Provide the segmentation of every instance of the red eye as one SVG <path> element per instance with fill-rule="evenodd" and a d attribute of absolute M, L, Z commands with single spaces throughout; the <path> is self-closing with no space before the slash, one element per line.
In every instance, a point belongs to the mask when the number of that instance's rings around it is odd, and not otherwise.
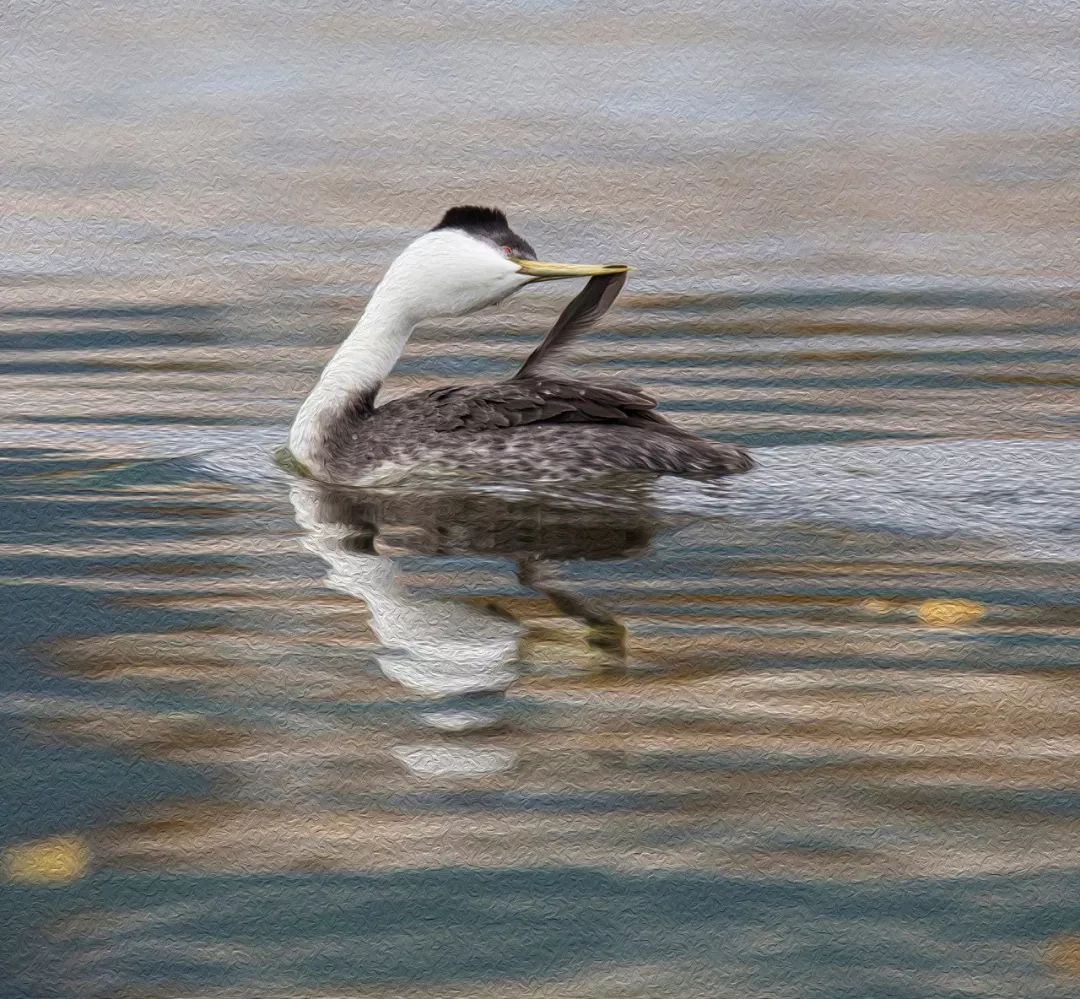
<path fill-rule="evenodd" d="M 506 256 L 510 257 L 514 256 L 514 251 L 512 247 L 506 245 L 502 245 L 501 249 Z"/>

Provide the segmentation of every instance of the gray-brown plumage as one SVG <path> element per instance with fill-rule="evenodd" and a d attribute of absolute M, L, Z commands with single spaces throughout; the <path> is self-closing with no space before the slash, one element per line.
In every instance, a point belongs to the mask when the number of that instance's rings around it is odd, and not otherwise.
<path fill-rule="evenodd" d="M 561 364 L 573 343 L 607 311 L 625 281 L 625 273 L 595 276 L 559 317 L 554 327 L 513 378 L 494 384 L 448 386 L 399 398 L 375 408 L 370 393 L 356 394 L 325 427 L 325 468 L 334 482 L 361 482 L 372 474 L 400 468 L 411 472 L 495 477 L 561 479 L 627 471 L 706 477 L 745 471 L 753 466 L 748 454 L 738 446 L 712 443 L 671 423 L 656 411 L 656 401 L 636 385 L 614 380 L 580 380 L 561 371 Z"/>

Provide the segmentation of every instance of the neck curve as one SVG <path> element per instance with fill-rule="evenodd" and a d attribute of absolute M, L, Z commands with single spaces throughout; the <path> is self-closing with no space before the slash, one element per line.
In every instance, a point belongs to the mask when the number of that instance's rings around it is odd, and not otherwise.
<path fill-rule="evenodd" d="M 326 441 L 334 421 L 373 409 L 376 395 L 398 360 L 413 330 L 422 317 L 412 315 L 406 306 L 404 297 L 396 293 L 393 281 L 384 280 L 376 288 L 358 323 L 324 368 L 317 384 L 301 406 L 290 431 L 289 447 L 294 457 L 314 470 L 319 468 L 326 456 Z"/>

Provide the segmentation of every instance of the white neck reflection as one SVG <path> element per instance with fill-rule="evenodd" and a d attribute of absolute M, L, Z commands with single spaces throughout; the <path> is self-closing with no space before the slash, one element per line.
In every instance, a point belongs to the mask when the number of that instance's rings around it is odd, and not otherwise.
<path fill-rule="evenodd" d="M 476 556 L 506 558 L 515 565 L 520 585 L 545 597 L 560 615 L 574 619 L 585 627 L 583 656 L 573 652 L 570 658 L 588 668 L 621 669 L 625 664 L 625 628 L 605 606 L 559 579 L 558 562 L 626 558 L 646 551 L 658 522 L 655 510 L 643 498 L 638 484 L 589 493 L 509 495 L 472 491 L 431 493 L 344 490 L 300 480 L 292 485 L 291 498 L 305 547 L 328 565 L 327 586 L 363 601 L 369 612 L 372 629 L 381 647 L 375 659 L 386 678 L 429 700 L 420 716 L 426 725 L 449 735 L 505 725 L 505 691 L 518 679 L 522 640 L 529 630 L 514 618 L 465 601 L 424 595 L 405 582 L 398 559 L 385 550 L 453 558 Z M 438 745 L 397 746 L 392 754 L 418 776 L 473 775 L 507 769 L 514 761 L 490 746 L 451 740 Z M 533 632 L 531 641 L 551 641 Z"/>
<path fill-rule="evenodd" d="M 465 603 L 418 594 L 402 581 L 400 568 L 394 558 L 357 549 L 357 525 L 336 521 L 322 509 L 323 490 L 311 483 L 295 483 L 290 493 L 305 548 L 323 560 L 329 569 L 325 582 L 330 588 L 363 601 L 371 616 L 372 629 L 383 648 L 375 658 L 385 677 L 424 697 L 440 700 L 420 715 L 427 725 L 445 732 L 466 732 L 502 723 L 500 695 L 516 680 L 519 642 L 526 629 L 519 623 Z M 455 769 L 487 771 L 506 768 L 508 760 L 444 760 L 435 747 L 401 747 L 394 754 L 414 772 L 433 774 Z"/>

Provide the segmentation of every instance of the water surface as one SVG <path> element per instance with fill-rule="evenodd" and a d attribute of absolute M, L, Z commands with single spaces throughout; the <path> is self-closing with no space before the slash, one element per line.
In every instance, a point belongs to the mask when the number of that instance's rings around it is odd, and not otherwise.
<path fill-rule="evenodd" d="M 1080 972 L 1080 696 L 1078 343 L 1073 78 L 1066 6 L 883 5 L 873 14 L 835 4 L 638 11 L 555 2 L 393 16 L 326 5 L 161 9 L 134 2 L 103 9 L 20 6 L 5 173 L 12 209 L 0 232 L 3 277 L 0 577 L 5 631 L 0 678 L 5 996 L 34 997 L 724 996 L 729 997 L 1074 997 Z M 454 200 L 507 203 L 520 230 L 551 257 L 625 256 L 638 266 L 624 297 L 579 354 L 580 370 L 637 379 L 685 426 L 754 448 L 758 470 L 717 485 L 668 480 L 607 490 L 348 493 L 293 480 L 270 460 L 297 405 L 392 253 Z M 503 376 L 532 348 L 570 290 L 527 291 L 497 312 L 418 331 L 393 390 Z"/>

